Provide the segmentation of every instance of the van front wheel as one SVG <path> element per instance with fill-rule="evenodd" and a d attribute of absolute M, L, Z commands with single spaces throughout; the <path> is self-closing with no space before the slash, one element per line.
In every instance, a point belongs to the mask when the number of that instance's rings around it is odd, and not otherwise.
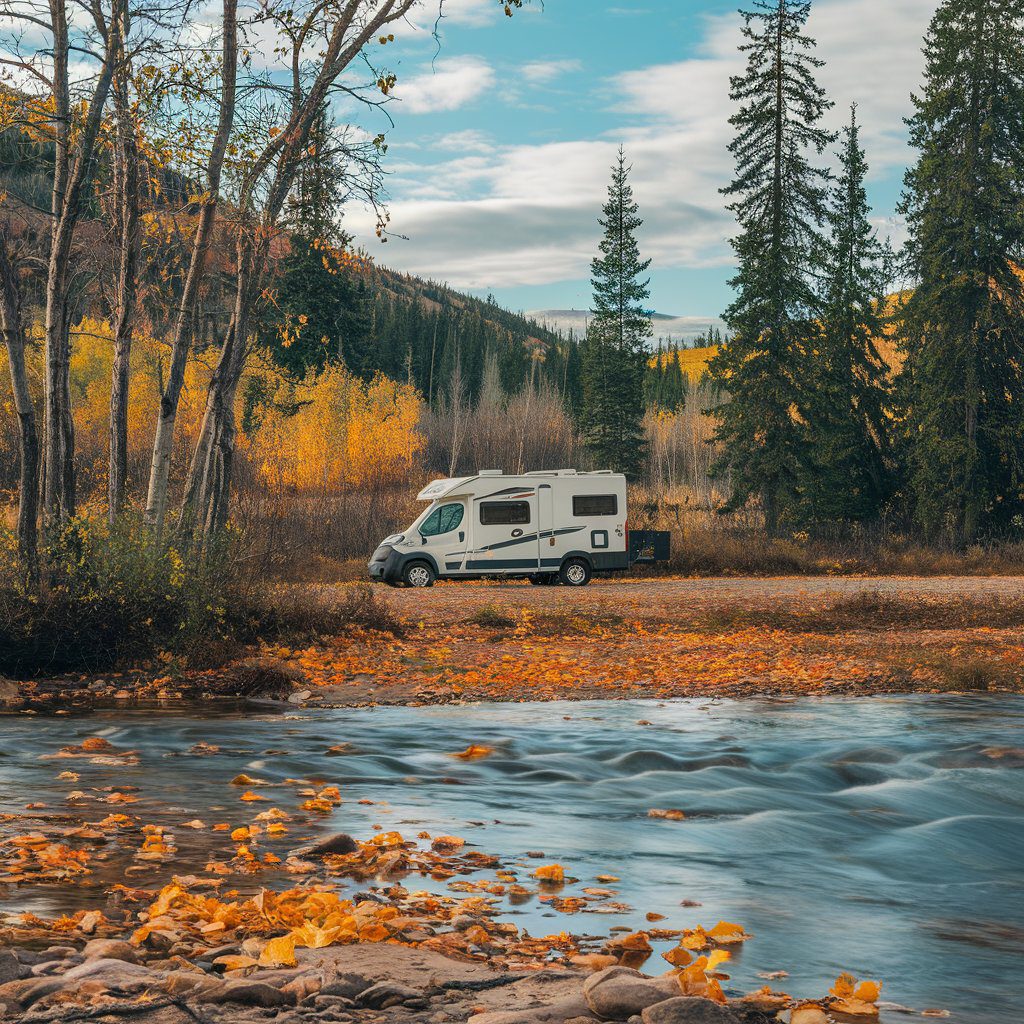
<path fill-rule="evenodd" d="M 435 580 L 435 574 L 428 563 L 416 561 L 411 563 L 405 567 L 402 573 L 402 578 L 407 587 L 423 588 L 432 586 Z"/>
<path fill-rule="evenodd" d="M 574 587 L 581 587 L 587 585 L 591 578 L 591 570 L 589 565 L 584 559 L 570 559 L 563 564 L 559 572 L 559 579 L 563 585 Z"/>

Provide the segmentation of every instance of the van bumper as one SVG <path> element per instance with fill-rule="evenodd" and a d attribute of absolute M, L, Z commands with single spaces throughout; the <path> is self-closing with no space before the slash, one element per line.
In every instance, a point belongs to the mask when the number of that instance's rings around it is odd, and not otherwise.
<path fill-rule="evenodd" d="M 368 564 L 368 570 L 371 581 L 375 582 L 394 583 L 399 581 L 401 577 L 402 556 L 393 548 L 389 546 L 381 546 L 375 551 Z"/>

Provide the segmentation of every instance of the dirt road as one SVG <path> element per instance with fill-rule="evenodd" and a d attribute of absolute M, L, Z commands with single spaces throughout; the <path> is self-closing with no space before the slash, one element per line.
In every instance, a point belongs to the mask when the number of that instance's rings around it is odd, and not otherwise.
<path fill-rule="evenodd" d="M 696 613 L 725 609 L 765 610 L 820 605 L 867 595 L 881 595 L 888 598 L 905 597 L 920 601 L 965 602 L 1010 601 L 1024 598 L 1024 576 L 990 577 L 818 577 L 780 577 L 692 578 L 630 577 L 595 581 L 585 588 L 535 587 L 524 581 L 473 581 L 440 583 L 427 590 L 381 588 L 384 595 L 401 615 L 437 624 L 453 623 L 466 618 L 485 607 L 540 609 L 582 613 L 615 611 L 648 619 L 675 621 L 692 617 Z"/>

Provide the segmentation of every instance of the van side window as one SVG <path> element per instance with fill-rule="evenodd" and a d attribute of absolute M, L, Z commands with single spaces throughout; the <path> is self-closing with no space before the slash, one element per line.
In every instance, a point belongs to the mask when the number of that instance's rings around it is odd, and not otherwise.
<path fill-rule="evenodd" d="M 579 517 L 604 516 L 613 516 L 618 514 L 617 494 L 609 495 L 574 495 L 572 503 L 573 515 Z"/>
<path fill-rule="evenodd" d="M 518 501 L 489 501 L 480 503 L 480 521 L 482 525 L 521 525 L 530 523 L 530 507 L 528 502 Z"/>
<path fill-rule="evenodd" d="M 420 534 L 425 537 L 443 535 L 456 529 L 461 523 L 464 512 L 464 506 L 460 503 L 451 503 L 437 507 L 426 519 L 419 528 Z"/>

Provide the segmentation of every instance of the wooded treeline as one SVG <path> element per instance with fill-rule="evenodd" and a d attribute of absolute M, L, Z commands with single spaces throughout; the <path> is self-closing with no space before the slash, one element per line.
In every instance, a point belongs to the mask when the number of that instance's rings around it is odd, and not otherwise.
<path fill-rule="evenodd" d="M 925 76 L 908 121 L 915 159 L 906 175 L 902 205 L 910 240 L 893 255 L 873 230 L 864 185 L 867 169 L 855 106 L 838 140 L 822 126 L 833 101 L 816 81 L 822 63 L 805 28 L 811 6 L 801 0 L 756 0 L 744 17 L 745 71 L 732 80 L 735 178 L 724 190 L 737 220 L 735 298 L 725 316 L 731 337 L 710 365 L 711 376 L 728 398 L 717 407 L 718 475 L 727 474 L 732 491 L 727 509 L 758 503 L 770 534 L 832 522 L 871 522 L 888 515 L 914 525 L 927 539 L 963 543 L 1022 534 L 1024 517 L 1024 7 L 1004 0 L 945 0 L 938 8 L 924 41 Z M 826 169 L 826 155 L 835 145 L 837 174 Z M 887 335 L 895 342 L 894 358 L 882 357 Z M 902 273 L 903 288 L 893 296 L 894 268 Z"/>

